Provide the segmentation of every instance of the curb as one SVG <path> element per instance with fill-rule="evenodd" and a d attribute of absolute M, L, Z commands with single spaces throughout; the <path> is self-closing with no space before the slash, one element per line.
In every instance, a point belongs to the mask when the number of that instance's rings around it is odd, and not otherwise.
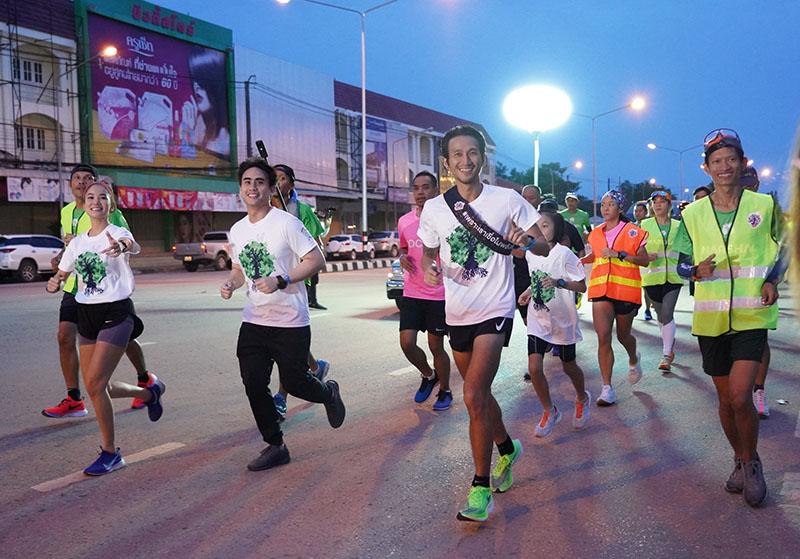
<path fill-rule="evenodd" d="M 324 272 L 326 273 L 335 272 L 357 270 L 379 268 L 390 268 L 393 259 L 389 258 L 387 259 L 380 259 L 369 261 L 361 261 L 331 262 L 327 262 Z"/>

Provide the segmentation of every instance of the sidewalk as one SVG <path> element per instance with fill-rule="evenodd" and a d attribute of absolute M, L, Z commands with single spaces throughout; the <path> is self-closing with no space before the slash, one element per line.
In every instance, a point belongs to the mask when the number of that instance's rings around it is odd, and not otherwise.
<path fill-rule="evenodd" d="M 130 258 L 130 264 L 134 274 L 143 274 L 184 271 L 182 262 L 174 258 L 172 253 L 154 253 L 156 254 L 135 255 Z M 390 257 L 384 258 L 376 258 L 370 261 L 357 260 L 355 261 L 338 261 L 326 262 L 326 269 L 322 272 L 336 272 L 374 268 L 390 268 L 391 264 L 394 259 Z"/>

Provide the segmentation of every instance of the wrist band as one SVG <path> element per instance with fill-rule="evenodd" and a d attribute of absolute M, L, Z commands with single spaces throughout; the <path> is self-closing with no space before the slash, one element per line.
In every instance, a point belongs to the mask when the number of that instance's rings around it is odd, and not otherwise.
<path fill-rule="evenodd" d="M 536 239 L 535 237 L 531 236 L 530 239 L 531 239 L 530 243 L 526 246 L 525 247 L 521 247 L 522 249 L 527 251 L 529 250 L 535 245 Z"/>

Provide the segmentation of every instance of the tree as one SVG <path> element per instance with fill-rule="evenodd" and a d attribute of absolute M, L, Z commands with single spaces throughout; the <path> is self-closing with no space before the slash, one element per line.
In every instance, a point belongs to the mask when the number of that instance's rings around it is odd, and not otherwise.
<path fill-rule="evenodd" d="M 264 244 L 256 241 L 252 241 L 244 247 L 239 256 L 240 263 L 244 272 L 251 281 L 270 275 L 275 270 L 273 258 Z"/>
<path fill-rule="evenodd" d="M 480 266 L 486 262 L 493 253 L 492 249 L 484 245 L 465 228 L 460 225 L 446 239 L 450 249 L 450 253 L 452 261 L 463 267 L 462 278 L 465 280 L 470 280 L 477 276 L 484 277 L 488 274 L 487 270 Z"/>
<path fill-rule="evenodd" d="M 558 162 L 540 164 L 539 173 L 539 186 L 544 197 L 554 197 L 562 205 L 567 192 L 576 192 L 580 187 L 580 183 L 565 179 L 566 167 L 562 167 Z M 515 168 L 510 169 L 504 164 L 497 162 L 495 168 L 495 175 L 522 185 L 534 184 L 534 171 L 533 167 L 520 171 Z"/>
<path fill-rule="evenodd" d="M 551 277 L 545 272 L 537 269 L 532 272 L 531 279 L 531 303 L 537 311 L 545 310 L 550 313 L 550 309 L 546 305 L 555 297 L 555 288 L 551 288 L 547 289 L 542 286 L 542 279 L 545 277 Z"/>
<path fill-rule="evenodd" d="M 104 290 L 97 285 L 106 277 L 106 264 L 97 253 L 90 252 L 86 252 L 79 255 L 75 263 L 76 272 L 81 276 L 86 286 L 84 292 L 88 296 L 97 293 L 102 293 Z"/>

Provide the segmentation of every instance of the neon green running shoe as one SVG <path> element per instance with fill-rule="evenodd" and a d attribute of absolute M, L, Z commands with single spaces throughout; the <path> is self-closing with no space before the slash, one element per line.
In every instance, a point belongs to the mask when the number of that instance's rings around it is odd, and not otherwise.
<path fill-rule="evenodd" d="M 513 440 L 514 451 L 510 454 L 504 455 L 500 455 L 497 465 L 492 474 L 492 486 L 495 492 L 501 493 L 507 491 L 511 486 L 513 482 L 512 467 L 515 462 L 523 455 L 523 449 L 520 440 Z"/>
<path fill-rule="evenodd" d="M 461 521 L 470 521 L 483 522 L 494 509 L 493 499 L 490 487 L 473 486 L 470 491 L 466 508 L 462 509 L 457 515 L 457 519 Z"/>

